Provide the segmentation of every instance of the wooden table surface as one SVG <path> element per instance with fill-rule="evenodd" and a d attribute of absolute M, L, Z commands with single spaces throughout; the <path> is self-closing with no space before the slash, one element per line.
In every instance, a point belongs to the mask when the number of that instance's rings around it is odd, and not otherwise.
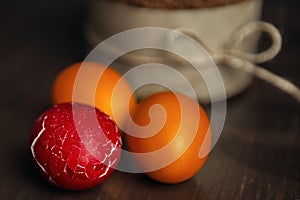
<path fill-rule="evenodd" d="M 47 183 L 36 172 L 29 157 L 28 139 L 34 119 L 44 110 L 50 106 L 50 97 L 49 93 L 52 82 L 57 73 L 71 63 L 82 60 L 86 54 L 86 47 L 82 32 L 82 27 L 86 14 L 86 1 L 44 1 L 30 0 L 28 1 L 1 1 L 0 9 L 0 131 L 0 199 L 158 199 L 300 199 L 300 105 L 294 99 L 261 80 L 255 79 L 249 88 L 242 94 L 228 101 L 228 108 L 225 126 L 219 141 L 211 153 L 207 162 L 200 172 L 189 181 L 174 185 L 165 185 L 150 180 L 141 174 L 133 174 L 116 172 L 106 181 L 102 185 L 87 191 L 76 192 L 61 190 Z M 300 85 L 300 68 L 298 63 L 300 48 L 299 4 L 295 1 L 273 0 L 265 0 L 263 19 L 276 25 L 280 30 L 284 38 L 283 48 L 280 54 L 273 60 L 263 66 L 299 85 Z"/>

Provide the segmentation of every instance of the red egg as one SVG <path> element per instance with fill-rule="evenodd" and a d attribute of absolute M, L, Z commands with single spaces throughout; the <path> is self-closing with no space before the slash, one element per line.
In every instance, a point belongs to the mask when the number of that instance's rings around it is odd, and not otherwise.
<path fill-rule="evenodd" d="M 118 129 L 116 125 L 109 116 L 95 108 L 86 105 L 74 103 L 65 103 L 56 105 L 42 113 L 35 123 L 33 128 L 30 140 L 30 148 L 33 159 L 41 173 L 45 177 L 53 184 L 64 189 L 77 190 L 87 189 L 95 186 L 103 182 L 113 172 L 117 165 L 120 158 L 122 142 Z"/>

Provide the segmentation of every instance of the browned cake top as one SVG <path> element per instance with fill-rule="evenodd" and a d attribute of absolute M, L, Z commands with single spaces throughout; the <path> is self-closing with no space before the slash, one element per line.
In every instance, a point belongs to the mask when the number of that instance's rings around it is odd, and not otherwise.
<path fill-rule="evenodd" d="M 199 8 L 210 7 L 219 6 L 223 5 L 236 3 L 244 1 L 248 1 L 246 0 L 108 0 L 111 1 L 115 1 L 122 2 L 133 5 L 142 7 L 157 8 L 173 9 L 194 8 Z"/>

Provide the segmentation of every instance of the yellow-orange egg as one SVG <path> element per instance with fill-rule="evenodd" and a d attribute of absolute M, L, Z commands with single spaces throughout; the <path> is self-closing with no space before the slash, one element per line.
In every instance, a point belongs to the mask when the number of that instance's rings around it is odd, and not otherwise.
<path fill-rule="evenodd" d="M 123 126 L 130 113 L 133 111 L 136 104 L 134 95 L 128 83 L 118 72 L 111 68 L 95 62 L 79 62 L 71 65 L 65 69 L 58 75 L 53 84 L 52 93 L 52 100 L 54 104 L 69 102 L 76 102 L 91 105 L 96 107 L 110 116 L 119 126 Z"/>
<path fill-rule="evenodd" d="M 133 115 L 133 121 L 135 122 L 128 125 L 126 137 L 128 148 L 131 152 L 140 153 L 135 158 L 140 168 L 151 178 L 157 181 L 165 183 L 177 183 L 185 181 L 195 175 L 203 165 L 207 159 L 211 144 L 211 133 L 209 120 L 203 108 L 195 101 L 191 98 L 180 93 L 162 92 L 153 95 L 143 100 L 137 107 Z"/>

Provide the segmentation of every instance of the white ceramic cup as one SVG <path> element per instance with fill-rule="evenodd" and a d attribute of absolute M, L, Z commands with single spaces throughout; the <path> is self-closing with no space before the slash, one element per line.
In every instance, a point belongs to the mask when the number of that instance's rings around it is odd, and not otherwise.
<path fill-rule="evenodd" d="M 192 9 L 155 9 L 133 6 L 117 2 L 96 0 L 92 0 L 90 8 L 90 14 L 86 28 L 86 39 L 93 48 L 102 41 L 111 36 L 130 29 L 142 27 L 161 27 L 173 29 L 184 27 L 192 31 L 200 37 L 210 48 L 217 49 L 221 49 L 232 33 L 242 26 L 250 22 L 260 20 L 263 0 L 249 0 L 238 3 L 208 8 Z M 224 82 L 227 97 L 231 97 L 243 91 L 250 83 L 252 79 L 251 75 L 245 72 L 226 66 L 218 66 Z M 171 66 L 188 78 L 195 91 L 200 102 L 208 102 L 210 98 L 208 91 L 204 82 L 191 67 L 181 66 Z M 113 65 L 119 72 L 124 73 L 131 68 L 143 63 L 138 59 L 129 59 L 135 57 L 137 58 L 148 53 L 151 61 L 151 57 L 160 56 L 150 51 L 141 53 L 134 53 L 126 59 L 120 59 L 119 63 Z M 138 97 L 142 98 L 155 93 L 166 89 L 157 85 L 148 85 L 136 91 Z M 257 46 L 258 34 L 256 37 L 252 37 L 242 43 L 238 48 L 250 52 L 255 50 Z M 178 44 L 179 48 L 186 48 L 189 50 L 185 45 Z M 180 91 L 180 83 L 173 81 L 177 86 Z M 167 61 L 162 64 L 169 64 L 173 62 Z"/>

